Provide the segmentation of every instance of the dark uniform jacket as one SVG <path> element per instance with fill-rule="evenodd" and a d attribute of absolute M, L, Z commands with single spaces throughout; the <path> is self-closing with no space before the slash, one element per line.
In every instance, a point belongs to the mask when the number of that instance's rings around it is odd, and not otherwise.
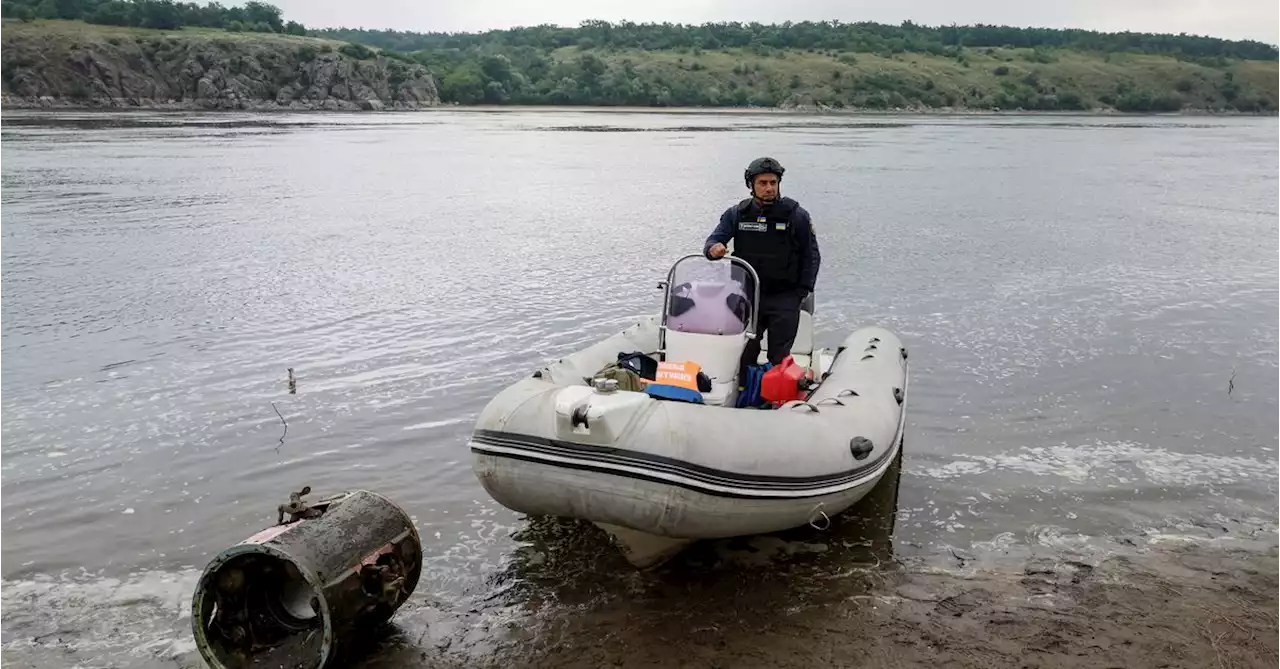
<path fill-rule="evenodd" d="M 811 223 L 809 213 L 791 198 L 781 197 L 773 203 L 762 207 L 751 197 L 728 208 L 722 215 L 719 223 L 704 244 L 704 255 L 709 254 L 710 248 L 717 243 L 727 244 L 730 239 L 734 239 L 734 256 L 744 260 L 754 268 L 760 279 L 762 295 L 801 291 L 813 293 L 821 260 L 819 248 Z"/>

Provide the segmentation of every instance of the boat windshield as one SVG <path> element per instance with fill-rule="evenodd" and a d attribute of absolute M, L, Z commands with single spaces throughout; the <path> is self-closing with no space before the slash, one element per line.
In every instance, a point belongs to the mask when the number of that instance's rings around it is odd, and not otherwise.
<path fill-rule="evenodd" d="M 723 335 L 740 334 L 746 331 L 751 322 L 755 289 L 752 276 L 740 261 L 721 260 L 713 261 L 697 256 L 682 259 L 673 267 L 668 288 L 667 309 L 664 319 L 668 330 L 694 333 Z"/>

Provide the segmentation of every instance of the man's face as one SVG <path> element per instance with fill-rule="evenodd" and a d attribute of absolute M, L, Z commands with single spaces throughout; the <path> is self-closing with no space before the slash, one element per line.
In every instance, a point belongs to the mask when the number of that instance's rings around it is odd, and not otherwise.
<path fill-rule="evenodd" d="M 771 173 L 765 173 L 755 177 L 753 188 L 753 195 L 762 201 L 770 202 L 776 199 L 778 194 L 779 181 L 777 176 Z"/>

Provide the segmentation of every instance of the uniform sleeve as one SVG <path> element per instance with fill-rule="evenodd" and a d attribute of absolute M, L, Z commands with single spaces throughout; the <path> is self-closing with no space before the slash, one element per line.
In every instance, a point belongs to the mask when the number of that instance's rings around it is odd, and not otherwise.
<path fill-rule="evenodd" d="M 810 293 L 814 292 L 815 285 L 821 262 L 821 256 L 818 241 L 814 231 L 809 213 L 802 208 L 798 208 L 796 214 L 798 225 L 796 231 L 798 237 L 801 267 L 800 268 L 801 286 Z"/>
<path fill-rule="evenodd" d="M 710 259 L 709 250 L 717 243 L 726 244 L 733 238 L 735 221 L 733 214 L 734 208 L 730 207 L 723 213 L 717 226 L 705 242 L 703 251 L 705 256 Z"/>

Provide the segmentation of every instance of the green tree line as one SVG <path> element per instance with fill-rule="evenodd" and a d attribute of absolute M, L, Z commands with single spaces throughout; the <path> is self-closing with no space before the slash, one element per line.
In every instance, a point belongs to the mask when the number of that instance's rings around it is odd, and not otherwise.
<path fill-rule="evenodd" d="M 448 50 L 414 52 L 411 57 L 436 73 L 443 101 L 464 104 L 481 104 L 776 107 L 793 104 L 880 109 L 917 107 L 1063 111 L 1083 110 L 1104 106 L 1128 112 L 1173 112 L 1187 107 L 1248 112 L 1276 111 L 1274 95 L 1237 79 L 1229 69 L 1186 64 L 1187 73 L 1170 80 L 1117 65 L 1117 73 L 1086 82 L 1054 61 L 1056 55 L 1033 51 L 962 50 L 950 59 L 929 57 L 929 68 L 911 66 L 910 61 L 837 52 L 801 52 L 780 49 L 764 56 L 742 51 L 705 52 L 695 49 L 665 53 L 569 51 L 558 56 L 536 47 L 522 46 L 493 52 Z"/>
<path fill-rule="evenodd" d="M 1275 95 L 1234 78 L 1230 68 L 1243 61 L 1277 61 L 1276 47 L 1260 43 L 1193 36 L 974 26 L 929 28 L 908 22 L 898 26 L 869 23 L 808 22 L 771 25 L 728 23 L 694 25 L 587 22 L 576 28 L 538 26 L 473 34 L 424 33 L 337 29 L 313 30 L 310 34 L 374 46 L 426 65 L 435 73 L 443 101 L 464 104 L 578 104 L 644 106 L 784 106 L 793 104 L 880 109 L 916 107 L 959 107 L 985 109 L 1076 110 L 1105 107 L 1134 112 L 1176 111 L 1188 107 L 1255 112 L 1276 110 Z M 1123 64 L 1126 58 L 1154 55 L 1185 62 L 1185 73 L 1173 78 Z M 1060 58 L 1105 67 L 1110 73 L 1081 77 L 1079 67 L 1057 64 Z M 918 69 L 904 67 L 915 57 L 929 60 Z"/>
<path fill-rule="evenodd" d="M 888 54 L 908 52 L 942 54 L 956 47 L 1066 48 L 1107 53 L 1142 53 L 1194 58 L 1226 58 L 1277 61 L 1277 46 L 1249 40 L 1230 40 L 1196 35 L 1129 32 L 1107 33 L 1077 29 L 1025 28 L 989 25 L 929 27 L 907 21 L 897 26 L 870 22 L 809 21 L 772 24 L 731 22 L 709 23 L 698 25 L 589 21 L 573 28 L 544 25 L 474 33 L 423 33 L 391 30 L 329 29 L 310 31 L 315 35 L 400 51 L 467 49 L 491 47 L 552 49 L 565 47 L 655 50 L 686 48 L 714 49 L 764 47 L 779 49 L 812 49 Z"/>
<path fill-rule="evenodd" d="M 171 30 L 187 27 L 198 27 L 239 31 L 305 35 L 308 31 L 300 22 L 283 20 L 281 10 L 273 5 L 255 0 L 240 6 L 225 6 L 215 1 L 202 5 L 192 2 L 176 2 L 172 0 L 1 0 L 0 5 L 0 16 L 25 20 L 44 19 L 80 20 L 97 24 Z"/>

